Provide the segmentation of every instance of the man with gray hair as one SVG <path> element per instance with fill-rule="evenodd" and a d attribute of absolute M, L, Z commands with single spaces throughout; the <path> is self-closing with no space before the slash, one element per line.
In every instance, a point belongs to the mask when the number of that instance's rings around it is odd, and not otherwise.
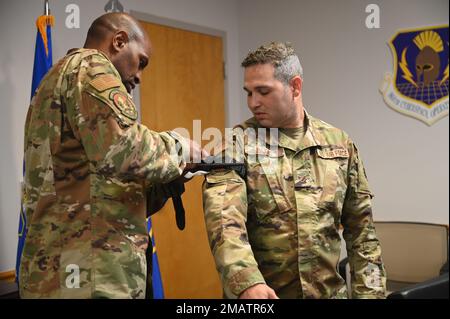
<path fill-rule="evenodd" d="M 303 76 L 301 64 L 291 45 L 287 43 L 270 43 L 248 54 L 241 65 L 245 68 L 244 83 L 248 106 L 254 117 L 233 128 L 233 143 L 223 145 L 221 153 L 243 157 L 247 173 L 243 178 L 232 170 L 217 170 L 207 175 L 203 188 L 205 218 L 210 244 L 223 285 L 225 296 L 231 298 L 348 298 L 346 283 L 337 271 L 341 249 L 340 228 L 342 224 L 352 275 L 352 298 L 385 298 L 386 277 L 381 255 L 380 244 L 376 236 L 372 218 L 371 194 L 363 165 L 355 145 L 345 132 L 311 116 L 305 111 L 302 99 Z M 243 149 L 243 154 L 229 152 L 229 147 Z M 269 128 L 277 128 L 278 138 L 269 133 Z M 257 131 L 257 141 L 250 136 Z"/>

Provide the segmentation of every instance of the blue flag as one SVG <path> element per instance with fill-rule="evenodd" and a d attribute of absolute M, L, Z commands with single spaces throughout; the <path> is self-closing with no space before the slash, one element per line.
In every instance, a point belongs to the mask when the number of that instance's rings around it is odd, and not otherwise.
<path fill-rule="evenodd" d="M 54 17 L 52 16 L 40 16 L 36 23 L 38 29 L 37 32 L 35 50 L 34 64 L 32 81 L 32 85 L 31 98 L 33 96 L 42 79 L 51 67 L 52 65 L 52 53 L 51 30 L 51 26 L 53 25 Z"/>
<path fill-rule="evenodd" d="M 36 22 L 37 30 L 35 49 L 34 65 L 33 70 L 32 83 L 31 98 L 32 98 L 42 79 L 51 67 L 52 65 L 52 55 L 51 32 L 51 27 L 54 23 L 54 17 L 49 15 L 39 16 Z M 20 263 L 26 236 L 27 228 L 27 223 L 25 210 L 22 202 L 21 207 L 18 234 L 18 242 L 15 273 L 16 275 L 16 282 L 18 283 Z M 25 160 L 23 163 L 23 172 L 25 172 Z"/>
<path fill-rule="evenodd" d="M 153 298 L 156 299 L 164 299 L 164 295 L 162 282 L 158 259 L 156 249 L 155 240 L 153 235 L 151 218 L 149 217 L 147 220 L 147 227 L 151 241 L 152 247 L 153 248 L 152 253 L 152 278 Z"/>

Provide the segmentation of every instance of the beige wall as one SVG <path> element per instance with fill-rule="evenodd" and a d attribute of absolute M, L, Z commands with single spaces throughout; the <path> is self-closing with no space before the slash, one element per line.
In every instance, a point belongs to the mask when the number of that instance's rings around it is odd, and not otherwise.
<path fill-rule="evenodd" d="M 291 41 L 300 55 L 304 71 L 304 102 L 310 114 L 347 131 L 356 143 L 362 154 L 371 187 L 376 196 L 374 200 L 374 216 L 376 220 L 393 220 L 449 223 L 449 120 L 448 116 L 430 127 L 417 120 L 396 112 L 386 105 L 378 89 L 385 73 L 393 70 L 392 55 L 387 43 L 399 29 L 448 24 L 449 0 L 385 0 L 381 1 L 343 0 L 306 0 L 300 1 L 278 0 L 246 0 L 239 3 L 239 45 L 241 57 L 260 44 L 272 40 Z M 378 3 L 381 13 L 381 28 L 368 30 L 365 26 L 366 4 Z M 245 105 L 245 96 L 241 94 L 241 104 Z"/>

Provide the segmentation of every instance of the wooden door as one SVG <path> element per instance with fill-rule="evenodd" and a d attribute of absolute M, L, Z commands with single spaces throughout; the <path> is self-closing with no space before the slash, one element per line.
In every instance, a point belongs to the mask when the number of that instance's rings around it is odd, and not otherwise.
<path fill-rule="evenodd" d="M 157 131 L 171 130 L 180 127 L 188 129 L 193 138 L 193 120 L 201 120 L 202 131 L 209 127 L 217 127 L 223 132 L 225 122 L 224 117 L 224 87 L 222 38 L 141 21 L 149 35 L 153 46 L 153 53 L 150 62 L 143 75 L 140 91 L 142 123 L 151 129 Z M 183 232 L 176 227 L 174 208 L 170 199 L 162 210 L 152 217 L 153 228 L 166 298 L 222 298 L 222 289 L 208 243 L 203 213 L 201 189 L 203 177 L 197 177 L 185 185 L 186 191 L 182 197 L 186 215 L 186 226 Z M 204 145 L 209 141 L 203 141 Z"/>

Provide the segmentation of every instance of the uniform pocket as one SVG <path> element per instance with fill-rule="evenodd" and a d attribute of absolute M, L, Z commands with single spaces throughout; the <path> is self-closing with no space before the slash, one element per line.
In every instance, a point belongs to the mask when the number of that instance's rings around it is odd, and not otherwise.
<path fill-rule="evenodd" d="M 289 211 L 293 206 L 287 194 L 281 179 L 290 174 L 290 168 L 283 149 L 270 150 L 266 148 L 258 147 L 248 147 L 245 151 L 248 163 L 247 174 L 247 187 L 250 205 L 252 205 L 258 217 L 262 218 L 277 213 L 283 213 Z"/>
<path fill-rule="evenodd" d="M 206 175 L 205 179 L 203 195 L 203 200 L 204 210 L 207 206 L 208 210 L 205 210 L 205 215 L 209 211 L 215 212 L 223 210 L 224 202 L 225 198 L 227 194 L 227 188 L 232 194 L 233 190 L 233 185 L 239 185 L 242 181 L 239 176 L 235 171 L 226 171 L 222 172 L 217 172 L 211 173 Z"/>
<path fill-rule="evenodd" d="M 319 170 L 323 172 L 323 179 L 321 180 L 322 194 L 319 202 L 333 202 L 338 201 L 337 205 L 342 204 L 345 197 L 347 186 L 346 180 L 349 154 L 346 148 L 327 148 L 325 149 L 317 149 L 318 162 Z"/>

